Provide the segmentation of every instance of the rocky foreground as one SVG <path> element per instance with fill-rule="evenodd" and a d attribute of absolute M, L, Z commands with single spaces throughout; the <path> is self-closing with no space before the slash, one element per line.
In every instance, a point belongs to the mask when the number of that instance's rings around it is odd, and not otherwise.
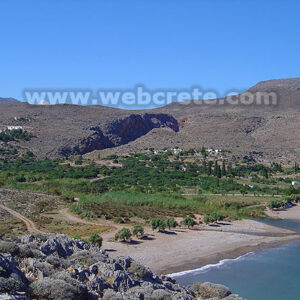
<path fill-rule="evenodd" d="M 242 299 L 232 294 L 226 286 L 208 283 L 198 283 L 188 287 L 182 287 L 173 279 L 166 276 L 157 276 L 144 266 L 139 264 L 129 257 L 118 257 L 112 260 L 106 252 L 77 239 L 72 239 L 65 235 L 53 234 L 35 234 L 12 238 L 4 240 L 0 239 L 0 299 L 102 299 L 212 299 L 222 299 L 233 300 Z"/>

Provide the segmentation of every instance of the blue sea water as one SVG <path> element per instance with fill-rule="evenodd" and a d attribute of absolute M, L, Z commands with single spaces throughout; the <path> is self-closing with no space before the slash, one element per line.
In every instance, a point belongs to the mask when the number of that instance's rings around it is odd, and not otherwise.
<path fill-rule="evenodd" d="M 234 260 L 226 260 L 222 261 L 218 264 L 201 268 L 192 272 L 184 272 L 179 276 L 174 277 L 180 284 L 187 285 L 197 282 L 201 282 L 208 281 L 223 284 L 229 287 L 233 293 L 237 294 L 249 300 L 295 300 L 300 299 L 300 242 L 295 242 L 277 248 L 273 248 L 243 256 Z M 300 222 L 287 220 L 281 220 L 279 221 L 266 221 L 268 224 L 291 229 L 300 233 Z"/>

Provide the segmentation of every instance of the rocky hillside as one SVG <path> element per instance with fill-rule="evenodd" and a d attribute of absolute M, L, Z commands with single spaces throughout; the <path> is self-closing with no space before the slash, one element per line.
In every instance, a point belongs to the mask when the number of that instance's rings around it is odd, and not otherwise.
<path fill-rule="evenodd" d="M 50 158 L 61 157 L 74 154 L 89 154 L 96 151 L 112 152 L 125 153 L 129 151 L 142 150 L 149 147 L 156 148 L 173 147 L 177 146 L 181 148 L 198 148 L 204 146 L 231 150 L 233 154 L 242 157 L 246 155 L 252 157 L 256 160 L 277 160 L 283 162 L 293 162 L 300 159 L 300 114 L 299 110 L 300 100 L 300 79 L 296 78 L 261 82 L 248 90 L 252 92 L 275 92 L 278 97 L 278 105 L 231 105 L 223 99 L 224 104 L 207 104 L 208 100 L 195 103 L 174 103 L 158 109 L 138 111 L 131 111 L 98 106 L 52 105 L 31 105 L 19 102 L 0 101 L 0 126 L 4 128 L 8 125 L 21 125 L 35 136 L 28 141 L 21 141 L 17 144 L 30 150 L 40 158 Z"/>
<path fill-rule="evenodd" d="M 19 101 L 13 98 L 1 98 L 0 96 L 0 102 L 17 102 Z"/>
<path fill-rule="evenodd" d="M 63 300 L 72 299 L 110 299 L 114 300 L 121 299 L 183 299 L 225 299 L 229 300 L 242 299 L 232 294 L 229 289 L 221 285 L 208 283 L 198 283 L 186 288 L 177 284 L 175 280 L 166 276 L 156 276 L 146 267 L 137 263 L 129 257 L 119 257 L 112 259 L 103 251 L 80 240 L 71 239 L 64 235 L 49 234 L 45 235 L 37 235 L 27 235 L 4 240 L 0 240 L 0 299 L 59 299 Z"/>

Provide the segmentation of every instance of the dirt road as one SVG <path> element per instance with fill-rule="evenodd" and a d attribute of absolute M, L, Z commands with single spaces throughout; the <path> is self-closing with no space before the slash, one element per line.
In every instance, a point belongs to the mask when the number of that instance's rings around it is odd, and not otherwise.
<path fill-rule="evenodd" d="M 3 205 L 0 205 L 0 209 L 7 211 L 9 213 L 16 218 L 17 218 L 24 222 L 26 226 L 29 233 L 44 233 L 44 232 L 38 229 L 34 223 L 34 222 L 29 219 L 25 217 L 19 213 Z"/>

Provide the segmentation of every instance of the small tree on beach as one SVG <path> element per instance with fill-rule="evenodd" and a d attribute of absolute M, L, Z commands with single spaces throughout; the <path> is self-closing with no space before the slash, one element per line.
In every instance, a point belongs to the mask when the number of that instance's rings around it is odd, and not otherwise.
<path fill-rule="evenodd" d="M 166 225 L 169 229 L 170 230 L 172 228 L 176 228 L 178 225 L 177 221 L 173 219 L 167 219 L 166 221 Z"/>
<path fill-rule="evenodd" d="M 144 235 L 144 228 L 140 225 L 136 225 L 135 227 L 134 225 L 133 231 L 133 235 L 137 237 L 138 238 L 142 238 Z"/>
<path fill-rule="evenodd" d="M 205 215 L 203 218 L 203 222 L 206 224 L 212 223 L 211 222 L 211 217 L 209 215 Z"/>
<path fill-rule="evenodd" d="M 194 227 L 192 226 L 196 225 L 196 222 L 193 218 L 189 217 L 187 217 L 183 220 L 183 224 L 187 226 L 189 227 L 187 228 Z"/>
<path fill-rule="evenodd" d="M 152 228 L 153 230 L 158 229 L 158 231 L 162 231 L 165 230 L 166 225 L 164 221 L 159 218 L 154 218 L 154 220 L 153 218 L 151 222 Z"/>
<path fill-rule="evenodd" d="M 132 235 L 130 230 L 128 228 L 124 228 L 122 229 L 115 234 L 115 240 L 118 241 L 118 240 L 121 241 L 125 241 L 125 242 L 129 241 Z"/>
<path fill-rule="evenodd" d="M 103 238 L 96 233 L 94 234 L 92 234 L 89 238 L 89 242 L 94 245 L 96 245 L 100 248 L 102 246 Z"/>
<path fill-rule="evenodd" d="M 224 218 L 225 217 L 218 212 L 212 212 L 210 216 L 212 221 L 215 222 L 222 221 Z"/>

